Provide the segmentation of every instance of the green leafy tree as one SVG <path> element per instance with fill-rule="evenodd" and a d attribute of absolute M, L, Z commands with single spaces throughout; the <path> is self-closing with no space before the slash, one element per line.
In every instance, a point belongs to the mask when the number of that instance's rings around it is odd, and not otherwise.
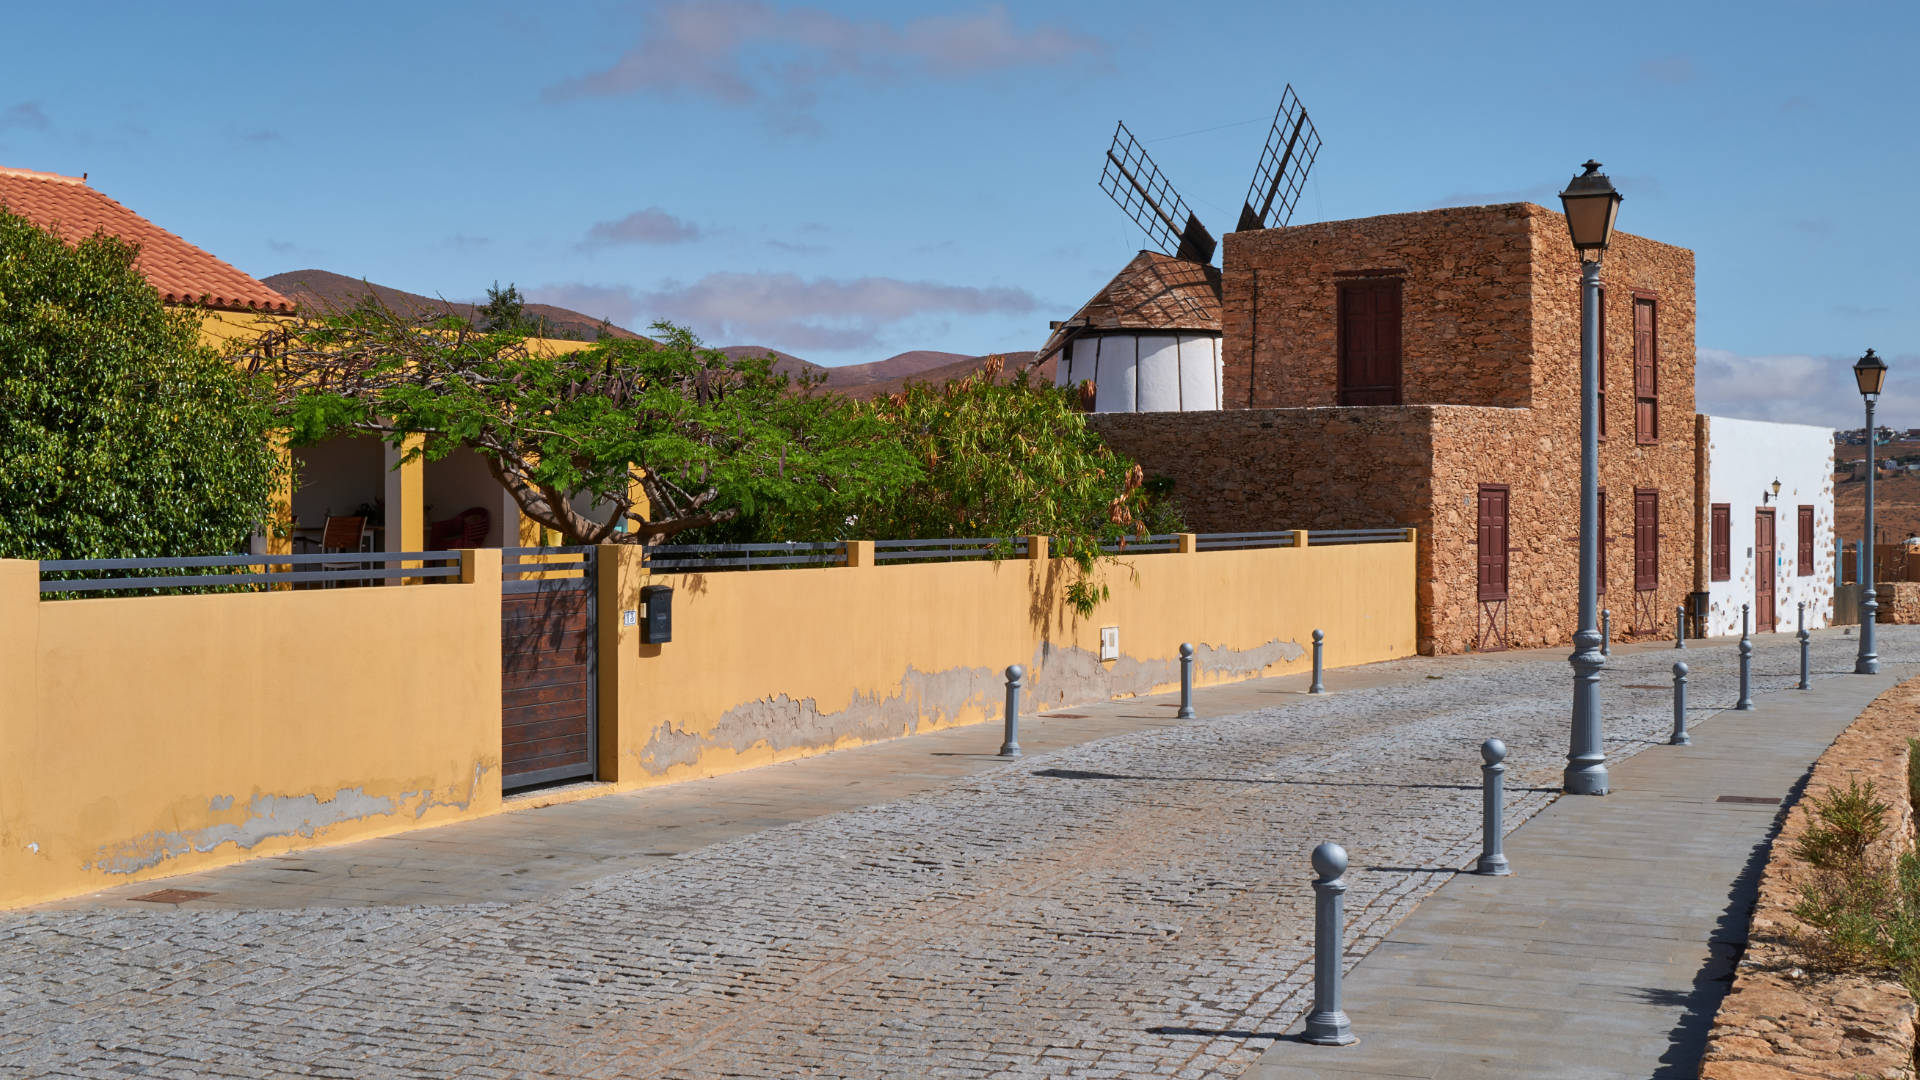
<path fill-rule="evenodd" d="M 1068 585 L 1068 598 L 1084 615 L 1106 596 L 1105 586 L 1095 584 L 1093 569 L 1109 547 L 1123 547 L 1129 539 L 1181 527 L 1168 501 L 1153 495 L 1139 466 L 1110 449 L 1086 423 L 1070 392 L 1032 383 L 1026 370 L 1002 382 L 1002 360 L 993 358 L 982 372 L 934 387 L 919 383 L 875 404 L 875 410 L 921 468 L 909 484 L 863 501 L 854 512 L 865 535 L 907 538 L 1049 536 L 1052 555 L 1075 561 L 1081 577 Z"/>
<path fill-rule="evenodd" d="M 281 462 L 271 443 L 271 401 L 263 388 L 201 343 L 198 313 L 168 308 L 135 267 L 136 247 L 101 234 L 71 246 L 25 219 L 0 209 L 0 556 L 39 559 L 199 555 L 237 550 L 266 521 L 281 478 Z"/>
<path fill-rule="evenodd" d="M 535 329 L 525 315 L 525 303 L 515 284 L 511 283 L 502 291 L 497 281 L 488 289 L 486 302 L 479 307 L 475 314 L 476 328 L 483 331 L 508 332 L 530 334 Z"/>
<path fill-rule="evenodd" d="M 692 529 L 720 525 L 772 506 L 802 516 L 897 485 L 912 472 L 912 463 L 875 416 L 773 372 L 771 358 L 733 358 L 704 347 L 687 329 L 656 322 L 659 341 L 621 339 L 563 351 L 512 331 L 479 332 L 455 319 L 420 325 L 375 302 L 344 315 L 300 324 L 282 348 L 263 342 L 250 353 L 256 368 L 273 370 L 284 418 L 298 445 L 345 431 L 371 432 L 432 461 L 463 447 L 476 451 L 528 518 L 559 532 L 568 544 L 615 542 L 657 543 Z M 589 514 L 575 507 L 584 498 L 600 509 Z"/>

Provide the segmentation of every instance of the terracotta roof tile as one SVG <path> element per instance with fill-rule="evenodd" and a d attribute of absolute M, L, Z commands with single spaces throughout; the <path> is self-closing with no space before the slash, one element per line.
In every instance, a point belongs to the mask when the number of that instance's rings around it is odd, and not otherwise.
<path fill-rule="evenodd" d="M 295 307 L 291 300 L 208 252 L 163 229 L 87 185 L 84 179 L 33 171 L 0 167 L 0 206 L 73 243 L 101 231 L 141 246 L 136 265 L 167 303 L 198 305 L 225 310 L 287 312 Z"/>
<path fill-rule="evenodd" d="M 1053 334 L 1033 362 L 1037 364 L 1074 337 L 1103 330 L 1177 330 L 1221 332 L 1221 272 L 1212 266 L 1143 250 Z"/>

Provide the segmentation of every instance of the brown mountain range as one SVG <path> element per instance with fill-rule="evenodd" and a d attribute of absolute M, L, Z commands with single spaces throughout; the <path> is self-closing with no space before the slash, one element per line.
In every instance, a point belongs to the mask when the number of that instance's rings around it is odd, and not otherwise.
<path fill-rule="evenodd" d="M 733 345 L 718 350 L 730 356 L 773 354 L 776 370 L 797 377 L 810 374 L 825 375 L 825 387 L 864 399 L 895 393 L 909 382 L 940 383 L 978 370 L 988 357 L 928 350 L 907 351 L 881 361 L 841 366 L 819 365 L 780 350 L 751 345 Z M 443 313 L 470 319 L 479 305 L 426 296 L 323 270 L 307 269 L 281 273 L 262 279 L 265 284 L 303 307 L 325 312 L 350 309 L 370 293 L 394 311 L 412 317 Z M 596 340 L 603 325 L 615 337 L 638 338 L 644 335 L 567 308 L 546 304 L 526 303 L 524 310 L 528 316 L 543 319 L 554 336 Z M 1005 354 L 1008 373 L 1025 365 L 1034 354 L 1030 351 Z M 1036 375 L 1052 380 L 1054 364 L 1050 358 Z"/>

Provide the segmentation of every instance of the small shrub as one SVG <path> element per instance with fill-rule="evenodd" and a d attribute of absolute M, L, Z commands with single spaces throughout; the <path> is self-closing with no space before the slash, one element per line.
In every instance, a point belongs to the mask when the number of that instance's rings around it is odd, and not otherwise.
<path fill-rule="evenodd" d="M 1920 808 L 1920 740 L 1909 738 L 1908 743 L 1909 750 L 1907 763 L 1908 775 L 1909 806 Z"/>
<path fill-rule="evenodd" d="M 1852 778 L 1846 790 L 1830 789 L 1824 798 L 1816 797 L 1810 801 L 1817 819 L 1793 849 L 1793 854 L 1819 869 L 1843 869 L 1863 860 L 1869 847 L 1881 834 L 1890 805 L 1877 799 L 1877 792 L 1872 780 L 1863 784 Z"/>
<path fill-rule="evenodd" d="M 1874 784 L 1853 781 L 1809 802 L 1816 820 L 1792 851 L 1815 869 L 1792 912 L 1817 932 L 1797 942 L 1815 963 L 1831 970 L 1870 969 L 1891 970 L 1913 994 L 1920 997 L 1920 857 L 1910 852 L 1894 862 L 1872 856 L 1871 847 L 1885 825 L 1890 806 L 1878 798 Z M 1920 744 L 1910 741 L 1910 756 Z"/>

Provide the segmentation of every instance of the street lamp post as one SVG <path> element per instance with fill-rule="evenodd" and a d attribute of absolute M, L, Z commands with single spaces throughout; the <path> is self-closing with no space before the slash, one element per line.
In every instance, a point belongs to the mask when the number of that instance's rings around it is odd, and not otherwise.
<path fill-rule="evenodd" d="M 1878 674 L 1878 659 L 1875 644 L 1875 623 L 1877 616 L 1874 564 L 1875 423 L 1874 418 L 1875 404 L 1884 384 L 1888 366 L 1869 348 L 1853 367 L 1858 387 L 1865 404 L 1866 440 L 1866 475 L 1864 529 L 1859 576 L 1863 591 L 1860 607 L 1861 628 L 1855 670 L 1855 674 Z"/>
<path fill-rule="evenodd" d="M 1574 672 L 1573 714 L 1564 789 L 1569 794 L 1605 795 L 1609 788 L 1601 737 L 1599 678 L 1605 659 L 1601 650 L 1602 638 L 1596 626 L 1598 539 L 1598 313 L 1601 263 L 1623 197 L 1613 187 L 1597 161 L 1589 160 L 1560 195 L 1573 245 L 1581 261 L 1581 473 L 1580 488 L 1577 626 L 1570 663 Z"/>

